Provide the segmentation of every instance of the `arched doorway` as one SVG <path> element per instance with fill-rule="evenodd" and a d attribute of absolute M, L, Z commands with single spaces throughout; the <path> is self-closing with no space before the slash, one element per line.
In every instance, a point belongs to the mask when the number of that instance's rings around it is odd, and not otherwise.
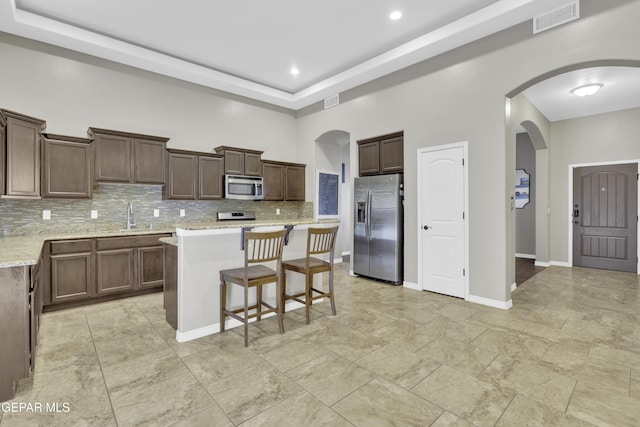
<path fill-rule="evenodd" d="M 350 159 L 350 133 L 342 130 L 330 130 L 316 138 L 314 146 L 314 152 L 315 166 L 317 170 L 333 171 L 340 174 L 340 229 L 336 247 L 336 256 L 346 258 L 350 256 L 352 237 L 352 231 L 351 186 Z"/>

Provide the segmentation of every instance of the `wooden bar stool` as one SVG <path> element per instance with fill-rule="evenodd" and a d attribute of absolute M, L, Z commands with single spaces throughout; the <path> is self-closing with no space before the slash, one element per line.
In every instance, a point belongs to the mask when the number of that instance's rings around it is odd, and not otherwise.
<path fill-rule="evenodd" d="M 310 307 L 313 300 L 326 297 L 330 299 L 332 314 L 336 314 L 333 283 L 334 257 L 334 253 L 335 243 L 338 226 L 328 228 L 308 228 L 306 256 L 305 258 L 283 261 L 284 277 L 284 285 L 282 288 L 282 300 L 280 304 L 282 310 L 284 310 L 286 300 L 290 299 L 296 301 L 305 305 L 306 313 L 306 324 L 310 324 Z M 287 270 L 303 274 L 305 275 L 305 292 L 288 295 L 286 289 L 286 274 Z M 318 273 L 326 272 L 329 271 L 329 292 L 324 292 L 313 287 L 313 276 Z M 319 255 L 329 253 L 329 260 L 325 261 L 321 259 L 313 257 L 312 255 Z"/>
<path fill-rule="evenodd" d="M 244 323 L 244 346 L 248 347 L 248 327 L 249 319 L 256 317 L 259 321 L 262 315 L 275 312 L 278 317 L 280 333 L 284 333 L 284 326 L 282 320 L 282 315 L 279 305 L 281 292 L 282 262 L 282 253 L 286 229 L 273 232 L 244 232 L 244 267 L 220 271 L 220 333 L 225 331 L 225 320 L 228 315 Z M 226 292 L 227 282 L 244 287 L 244 306 L 238 309 L 228 310 L 226 306 Z M 262 300 L 262 285 L 276 282 L 276 308 Z M 249 288 L 256 287 L 256 305 L 248 306 Z M 277 260 L 277 269 L 275 270 L 264 265 L 252 265 L 254 264 L 268 262 Z M 250 314 L 249 310 L 256 310 Z"/>

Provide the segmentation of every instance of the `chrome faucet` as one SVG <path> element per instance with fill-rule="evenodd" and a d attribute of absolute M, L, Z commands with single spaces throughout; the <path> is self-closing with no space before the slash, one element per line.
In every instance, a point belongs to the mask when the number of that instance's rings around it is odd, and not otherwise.
<path fill-rule="evenodd" d="M 134 219 L 132 203 L 128 202 L 127 215 L 127 221 L 126 228 L 127 230 L 135 228 L 136 226 L 135 217 Z"/>

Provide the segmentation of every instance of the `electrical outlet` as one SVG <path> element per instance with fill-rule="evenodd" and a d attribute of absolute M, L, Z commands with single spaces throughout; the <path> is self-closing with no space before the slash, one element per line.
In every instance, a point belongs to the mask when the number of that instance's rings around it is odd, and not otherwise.
<path fill-rule="evenodd" d="M 276 215 L 280 215 L 280 210 L 278 207 L 276 210 Z"/>
<path fill-rule="evenodd" d="M 43 210 L 43 212 L 42 216 L 43 220 L 50 220 L 51 218 L 51 211 L 49 210 Z"/>
<path fill-rule="evenodd" d="M 97 219 L 98 217 L 98 211 L 96 210 L 91 210 L 91 211 L 90 215 L 91 219 Z"/>
<path fill-rule="evenodd" d="M 185 209 L 180 209 L 180 217 L 184 217 L 186 214 Z"/>
<path fill-rule="evenodd" d="M 153 216 L 155 217 L 159 217 L 159 209 L 154 209 L 153 212 Z"/>

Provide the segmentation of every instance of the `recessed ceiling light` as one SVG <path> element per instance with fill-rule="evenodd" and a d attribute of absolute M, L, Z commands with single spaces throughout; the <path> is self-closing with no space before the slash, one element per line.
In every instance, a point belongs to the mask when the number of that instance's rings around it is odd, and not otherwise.
<path fill-rule="evenodd" d="M 394 11 L 389 15 L 389 19 L 394 20 L 398 20 L 402 17 L 402 13 L 399 11 Z"/>
<path fill-rule="evenodd" d="M 300 72 L 298 68 L 294 66 L 290 69 L 290 73 L 294 76 L 297 76 Z"/>
<path fill-rule="evenodd" d="M 604 84 L 597 83 L 595 84 L 590 84 L 581 86 L 574 89 L 570 92 L 578 96 L 585 97 L 595 94 L 603 85 Z"/>

